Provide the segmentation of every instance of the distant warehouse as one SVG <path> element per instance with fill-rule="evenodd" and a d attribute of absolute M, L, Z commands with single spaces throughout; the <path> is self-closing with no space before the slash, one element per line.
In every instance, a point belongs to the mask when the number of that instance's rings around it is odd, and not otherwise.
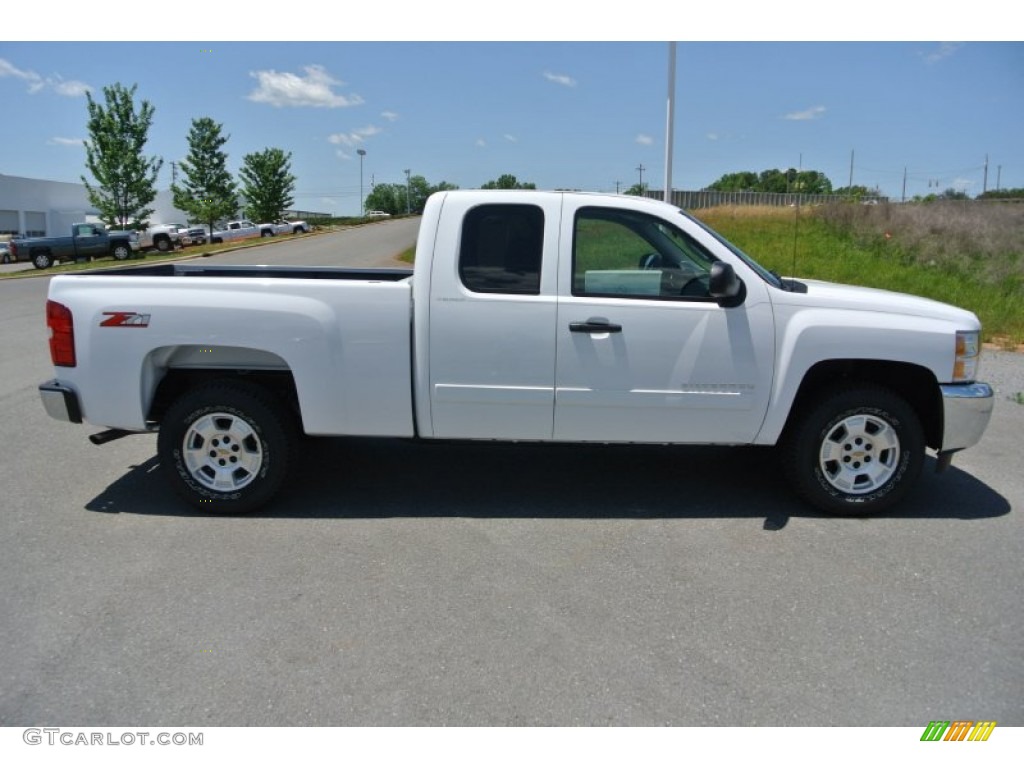
<path fill-rule="evenodd" d="M 98 211 L 90 204 L 84 184 L 34 179 L 0 174 L 0 235 L 53 236 L 69 232 L 72 223 L 87 221 L 98 221 Z M 152 223 L 173 223 L 186 221 L 186 214 L 174 208 L 171 191 L 165 190 L 157 192 L 157 197 L 151 205 L 156 211 L 149 217 Z"/>

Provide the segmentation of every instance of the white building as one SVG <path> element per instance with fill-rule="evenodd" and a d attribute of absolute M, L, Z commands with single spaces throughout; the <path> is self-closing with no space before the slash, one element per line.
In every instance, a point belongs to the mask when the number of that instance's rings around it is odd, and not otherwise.
<path fill-rule="evenodd" d="M 98 212 L 89 202 L 85 186 L 81 184 L 25 178 L 0 174 L 0 234 L 20 234 L 26 236 L 55 236 L 70 234 L 71 225 L 76 222 L 97 221 Z M 186 214 L 174 208 L 170 190 L 158 191 L 155 201 L 151 205 L 155 210 L 150 219 L 151 224 L 170 223 L 185 223 L 188 219 Z"/>

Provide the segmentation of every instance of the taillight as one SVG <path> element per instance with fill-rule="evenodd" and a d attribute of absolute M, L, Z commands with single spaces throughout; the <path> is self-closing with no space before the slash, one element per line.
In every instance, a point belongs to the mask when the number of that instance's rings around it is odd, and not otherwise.
<path fill-rule="evenodd" d="M 72 311 L 69 308 L 55 301 L 48 300 L 46 306 L 46 313 L 47 323 L 50 333 L 49 343 L 52 363 L 56 366 L 76 367 L 76 360 Z"/>

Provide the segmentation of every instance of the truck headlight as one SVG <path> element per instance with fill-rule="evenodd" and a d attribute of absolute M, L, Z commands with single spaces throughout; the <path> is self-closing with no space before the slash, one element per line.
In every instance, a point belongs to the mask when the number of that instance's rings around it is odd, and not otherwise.
<path fill-rule="evenodd" d="M 977 375 L 980 350 L 979 331 L 957 331 L 956 336 L 955 359 L 953 374 L 953 382 L 970 382 L 975 380 Z"/>

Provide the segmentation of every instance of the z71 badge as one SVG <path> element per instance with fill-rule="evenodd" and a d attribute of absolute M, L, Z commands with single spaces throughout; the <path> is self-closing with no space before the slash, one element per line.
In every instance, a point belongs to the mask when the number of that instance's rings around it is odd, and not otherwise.
<path fill-rule="evenodd" d="M 118 312 L 105 312 L 102 314 L 108 317 L 100 323 L 100 327 L 139 327 L 143 328 L 148 327 L 150 320 L 150 315 L 133 312 L 120 311 Z"/>

